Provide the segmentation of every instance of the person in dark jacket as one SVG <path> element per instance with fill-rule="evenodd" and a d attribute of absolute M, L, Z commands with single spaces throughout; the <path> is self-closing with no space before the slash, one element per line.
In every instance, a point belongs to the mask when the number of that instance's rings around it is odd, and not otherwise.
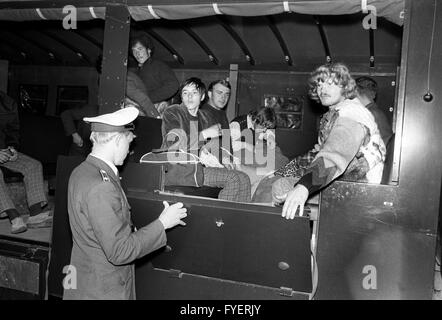
<path fill-rule="evenodd" d="M 44 190 L 43 169 L 40 162 L 18 151 L 19 149 L 19 122 L 17 104 L 14 100 L 5 93 L 0 90 L 0 167 L 4 167 L 12 171 L 21 173 L 23 177 L 30 214 L 26 224 L 20 215 L 10 197 L 8 188 L 4 180 L 2 171 L 0 169 L 0 213 L 8 217 L 11 223 L 11 233 L 20 233 L 26 231 L 28 227 L 48 227 L 52 225 L 52 211 L 47 206 L 48 201 Z"/>
<path fill-rule="evenodd" d="M 138 64 L 137 68 L 131 69 L 143 82 L 149 98 L 156 106 L 159 109 L 178 92 L 179 83 L 172 69 L 165 63 L 153 57 L 154 47 L 152 40 L 146 34 L 137 34 L 130 39 L 130 48 L 132 53 Z"/>
<path fill-rule="evenodd" d="M 375 121 L 378 126 L 382 139 L 384 143 L 386 147 L 393 134 L 391 123 L 388 119 L 386 114 L 380 109 L 375 101 L 377 97 L 378 86 L 375 80 L 367 76 L 363 76 L 356 79 L 357 91 L 357 95 L 362 104 L 374 115 Z"/>
<path fill-rule="evenodd" d="M 205 96 L 205 86 L 200 79 L 192 77 L 184 81 L 180 90 L 182 100 L 181 104 L 172 105 L 164 111 L 162 126 L 163 140 L 162 149 L 173 150 L 184 150 L 191 153 L 199 153 L 201 158 L 204 152 L 209 148 L 206 143 L 210 139 L 218 139 L 221 134 L 220 124 L 210 125 L 210 118 L 204 113 L 200 112 L 199 107 Z M 204 179 L 203 186 L 222 188 L 218 196 L 219 199 L 240 202 L 250 202 L 251 196 L 250 178 L 246 174 L 236 170 L 228 169 L 221 164 L 225 161 L 220 161 L 220 166 L 216 167 L 206 165 L 203 169 Z M 218 149 L 220 145 L 209 147 L 211 148 Z"/>
<path fill-rule="evenodd" d="M 160 118 L 160 113 L 156 108 L 154 104 L 149 97 L 145 86 L 142 80 L 132 71 L 128 70 L 127 74 L 126 83 L 126 97 L 136 103 L 136 107 L 140 110 L 140 116 L 145 116 L 153 118 Z"/>
<path fill-rule="evenodd" d="M 231 86 L 228 81 L 223 79 L 224 80 L 217 80 L 210 83 L 207 90 L 208 97 L 208 101 L 201 106 L 200 111 L 207 113 L 210 119 L 211 119 L 209 125 L 213 125 L 219 123 L 222 130 L 229 130 L 229 122 L 226 113 L 225 108 L 228 103 L 230 96 Z"/>

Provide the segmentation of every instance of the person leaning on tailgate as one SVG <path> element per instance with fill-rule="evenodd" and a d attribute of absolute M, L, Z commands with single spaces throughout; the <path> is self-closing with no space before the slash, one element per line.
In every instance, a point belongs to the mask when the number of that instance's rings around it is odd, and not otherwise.
<path fill-rule="evenodd" d="M 121 185 L 116 165 L 121 165 L 128 154 L 130 142 L 135 138 L 131 130 L 125 126 L 138 116 L 139 111 L 134 107 L 128 107 L 113 113 L 82 119 L 91 123 L 93 149 L 85 161 L 75 168 L 70 177 L 68 188 L 68 211 L 73 240 L 70 265 L 76 268 L 77 285 L 75 289 L 64 288 L 63 299 L 135 299 L 134 272 L 133 261 L 165 245 L 166 241 L 165 230 L 180 224 L 185 225 L 181 220 L 187 215 L 182 203 L 170 205 L 164 201 L 165 207 L 157 220 L 138 230 L 134 230 L 130 216 L 130 207 Z"/>

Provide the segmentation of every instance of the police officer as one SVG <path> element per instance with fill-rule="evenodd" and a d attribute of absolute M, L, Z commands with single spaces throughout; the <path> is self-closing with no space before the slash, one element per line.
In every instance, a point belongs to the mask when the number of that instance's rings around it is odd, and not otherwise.
<path fill-rule="evenodd" d="M 73 239 L 73 245 L 70 264 L 76 272 L 76 286 L 64 284 L 64 299 L 135 299 L 135 294 L 133 261 L 165 245 L 166 241 L 165 230 L 178 225 L 186 225 L 182 220 L 187 215 L 182 203 L 177 203 L 169 206 L 167 202 L 163 202 L 165 207 L 158 219 L 137 231 L 133 231 L 130 215 L 130 208 L 120 182 L 117 166 L 122 164 L 128 153 L 130 143 L 135 137 L 128 125 L 138 116 L 139 111 L 133 106 L 108 114 L 82 119 L 91 123 L 93 149 L 85 161 L 75 168 L 70 177 L 68 189 L 68 210 Z"/>

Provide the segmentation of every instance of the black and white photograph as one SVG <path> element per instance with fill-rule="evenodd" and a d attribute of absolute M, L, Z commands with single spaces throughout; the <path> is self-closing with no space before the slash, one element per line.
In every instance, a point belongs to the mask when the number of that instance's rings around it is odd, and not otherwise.
<path fill-rule="evenodd" d="M 38 300 L 43 304 L 65 300 L 147 300 L 149 309 L 164 313 L 165 318 L 275 319 L 277 314 L 291 314 L 296 302 L 311 300 L 442 300 L 441 254 L 442 182 L 442 45 L 442 4 L 436 0 L 334 0 L 0 0 L 0 300 Z"/>

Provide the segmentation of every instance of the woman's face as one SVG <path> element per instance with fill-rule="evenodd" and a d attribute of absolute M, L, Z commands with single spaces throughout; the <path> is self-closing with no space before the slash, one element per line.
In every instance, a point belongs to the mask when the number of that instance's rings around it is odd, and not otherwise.
<path fill-rule="evenodd" d="M 317 87 L 317 94 L 323 106 L 332 107 L 346 99 L 343 95 L 343 88 L 335 83 L 333 78 L 330 77 L 323 82 L 320 82 Z"/>
<path fill-rule="evenodd" d="M 139 64 L 143 64 L 150 58 L 151 54 L 151 49 L 148 49 L 139 42 L 137 42 L 132 48 L 132 54 Z"/>

